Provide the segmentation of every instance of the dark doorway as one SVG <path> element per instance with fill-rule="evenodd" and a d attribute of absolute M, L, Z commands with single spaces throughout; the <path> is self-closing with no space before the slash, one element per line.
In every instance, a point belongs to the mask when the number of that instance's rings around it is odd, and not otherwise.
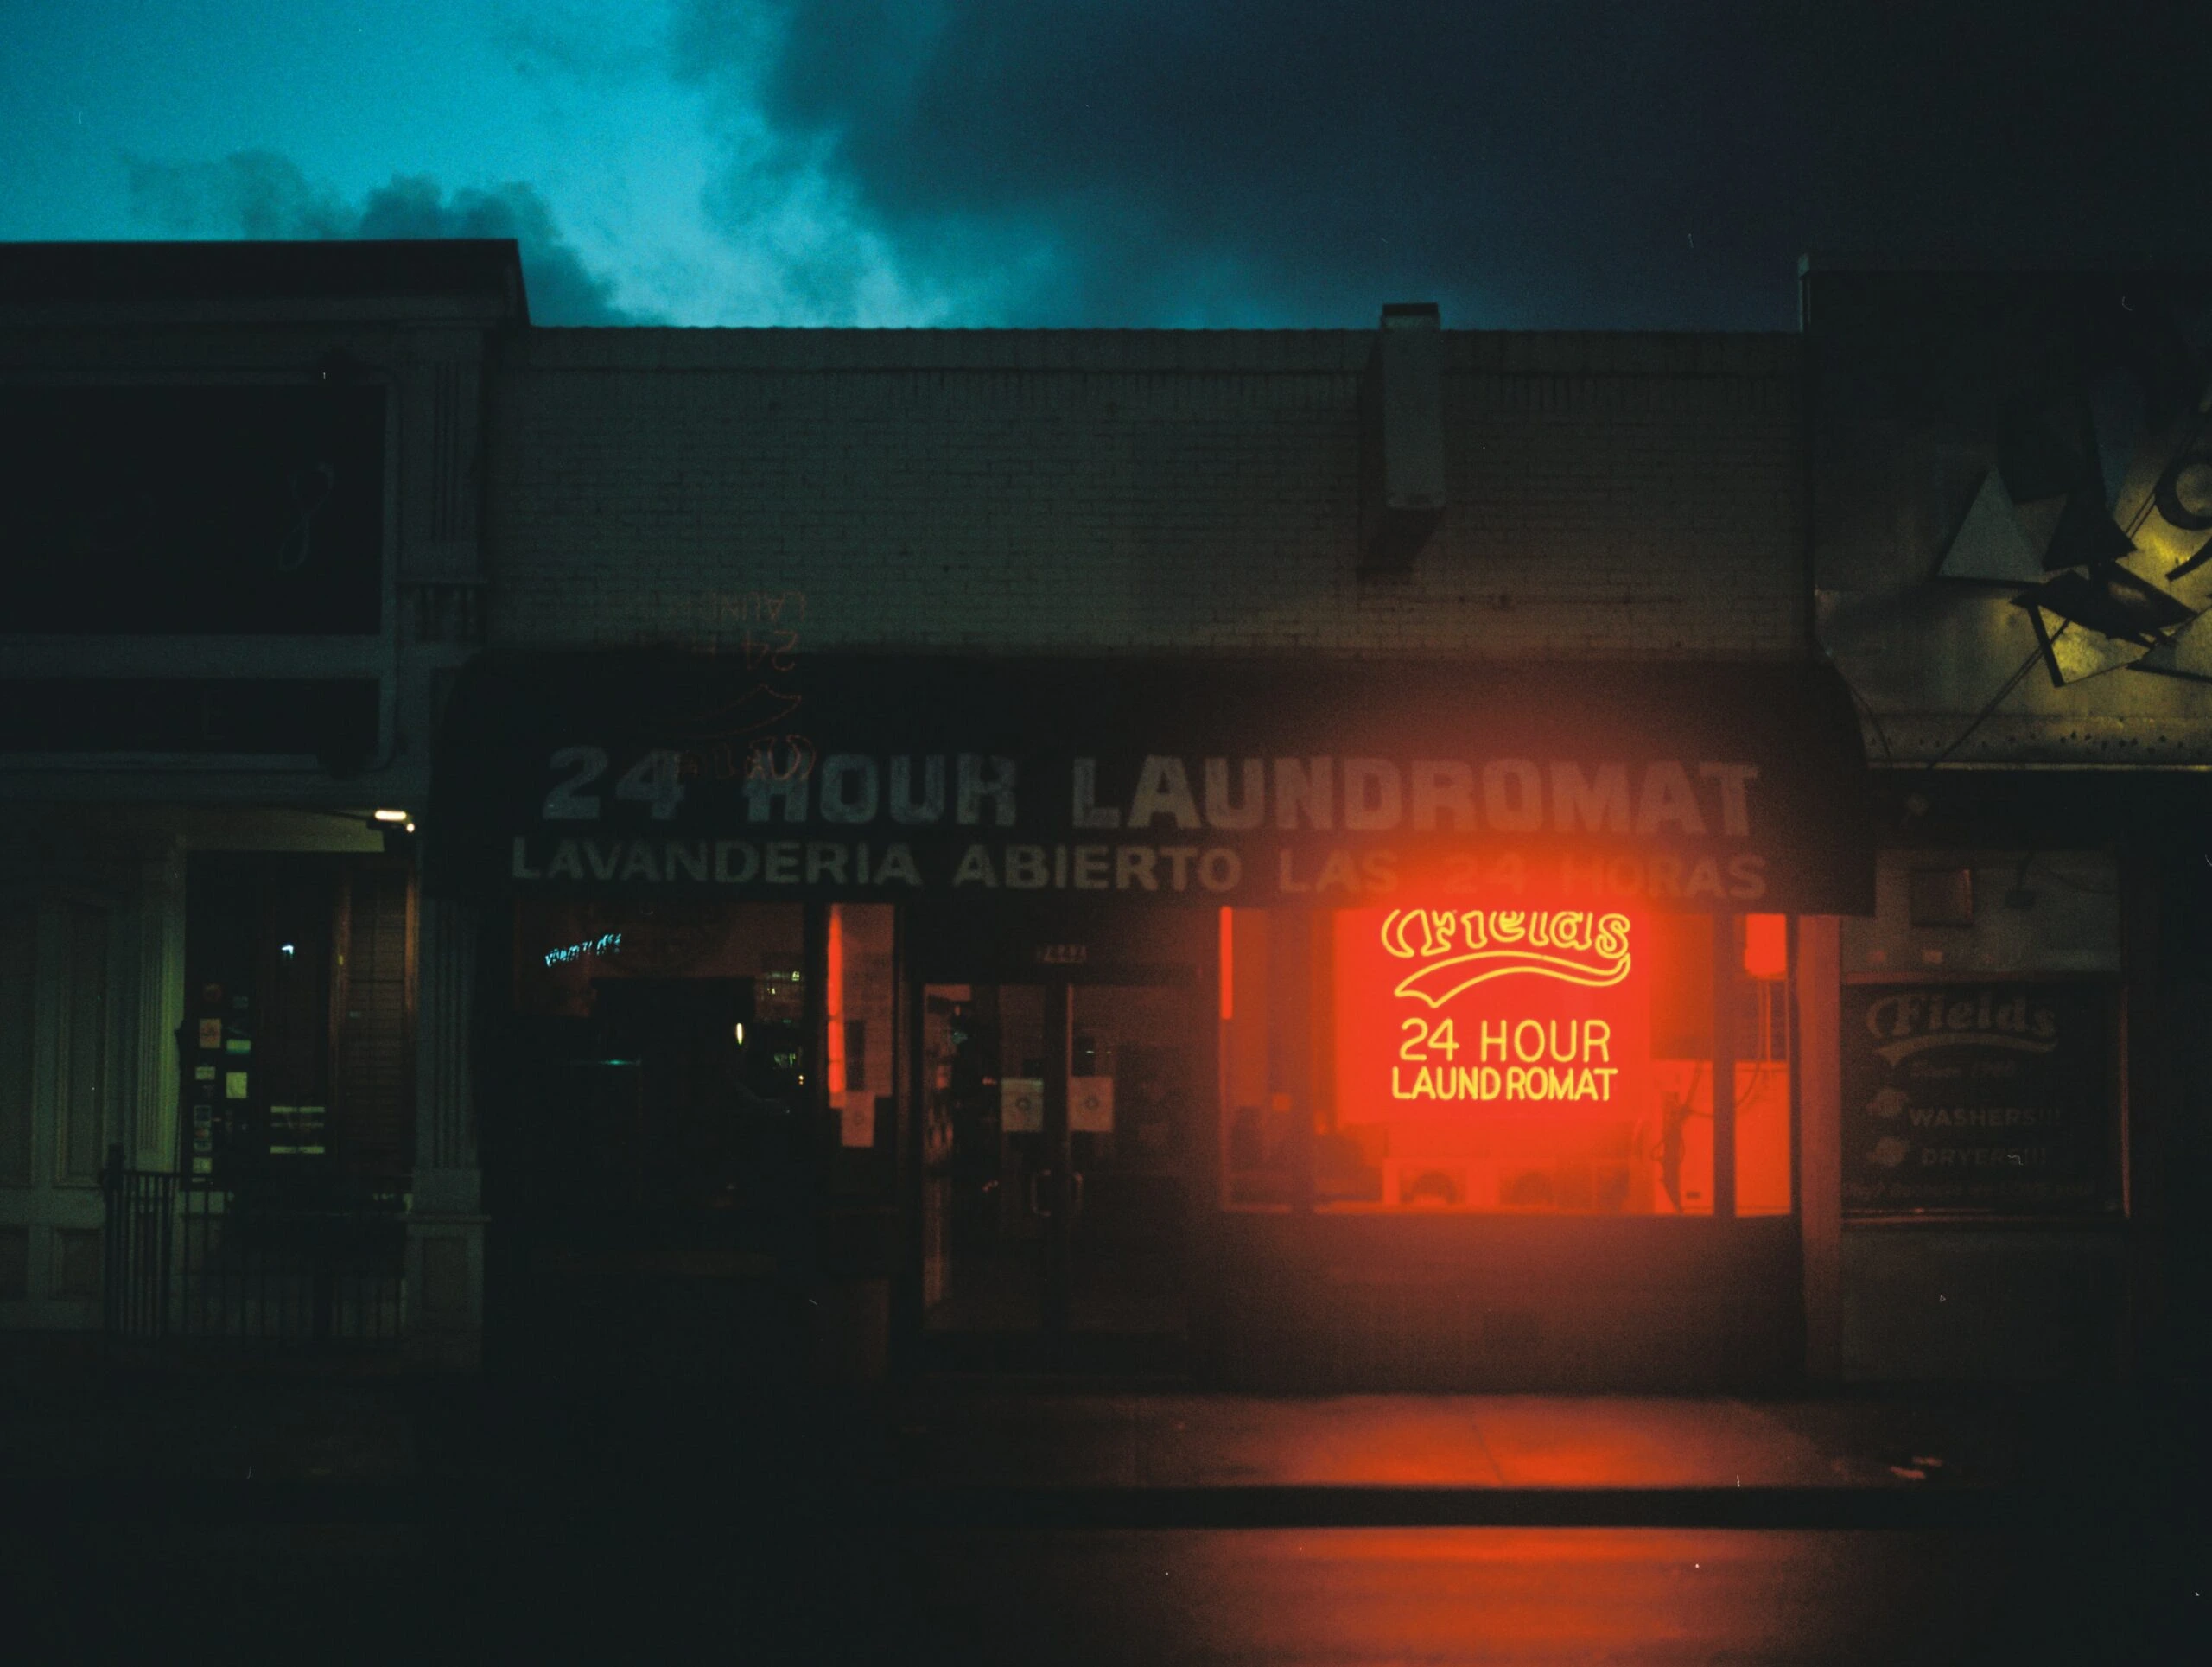
<path fill-rule="evenodd" d="M 400 1194 L 414 1159 L 415 906 L 412 877 L 404 862 L 383 856 L 258 853 L 194 853 L 188 866 L 184 1024 L 180 1036 L 181 1168 L 199 1184 L 270 1183 Z"/>
<path fill-rule="evenodd" d="M 1195 969 L 1157 966 L 1117 971 L 1107 966 L 1026 982 L 925 983 L 917 988 L 920 1123 L 918 1352 L 924 1366 L 938 1369 L 1158 1373 L 1185 1369 L 1190 1331 L 1189 1242 L 1199 1149 L 1212 1112 L 1213 1028 Z"/>
<path fill-rule="evenodd" d="M 531 1061 L 530 1126 L 521 1142 L 522 1237 L 527 1246 L 527 1329 L 543 1365 L 584 1371 L 737 1377 L 780 1371 L 790 1355 L 794 1295 L 803 1288 L 810 1251 L 811 1196 L 793 1072 L 779 1070 L 749 979 L 636 979 L 601 983 L 590 1019 L 538 1021 Z"/>

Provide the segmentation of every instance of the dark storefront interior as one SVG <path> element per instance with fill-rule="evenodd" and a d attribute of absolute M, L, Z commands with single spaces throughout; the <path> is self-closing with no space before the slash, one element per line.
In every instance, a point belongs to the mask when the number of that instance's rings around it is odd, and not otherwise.
<path fill-rule="evenodd" d="M 507 981 L 488 1078 L 487 1187 L 505 1286 L 505 1337 L 529 1356 L 738 1374 L 779 1358 L 798 1322 L 813 1256 L 822 1161 L 810 1078 L 814 1062 L 805 910 L 796 905 L 711 903 L 632 906 L 563 902 L 519 904 L 513 913 Z"/>

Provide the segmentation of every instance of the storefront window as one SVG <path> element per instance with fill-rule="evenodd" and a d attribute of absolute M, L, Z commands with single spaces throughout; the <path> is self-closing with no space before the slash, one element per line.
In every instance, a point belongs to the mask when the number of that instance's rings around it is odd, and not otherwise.
<path fill-rule="evenodd" d="M 804 915 L 798 904 L 526 898 L 517 901 L 514 930 L 515 1026 L 509 1091 L 518 1111 L 511 1171 L 541 1231 L 573 1232 L 610 1212 L 627 1212 L 641 1241 L 689 1251 L 757 1248 L 789 1229 L 794 1171 L 806 1148 L 799 1117 L 810 1103 Z"/>
<path fill-rule="evenodd" d="M 677 903 L 611 898 L 525 898 L 516 905 L 514 972 L 516 1010 L 525 1015 L 581 1018 L 593 1015 L 595 989 L 613 982 L 741 979 L 752 983 L 798 979 L 804 965 L 802 912 L 798 905 L 726 901 Z M 756 989 L 754 995 L 775 1002 L 769 991 Z"/>
<path fill-rule="evenodd" d="M 1734 1088 L 1735 1213 L 1786 1213 L 1790 1206 L 1786 922 L 1779 915 L 1733 919 L 1731 977 L 1716 984 L 1713 917 L 1624 912 L 1467 908 L 1232 913 L 1222 923 L 1225 1201 L 1230 1206 L 1668 1215 L 1713 1214 L 1716 990 L 1732 1003 L 1722 1037 Z"/>

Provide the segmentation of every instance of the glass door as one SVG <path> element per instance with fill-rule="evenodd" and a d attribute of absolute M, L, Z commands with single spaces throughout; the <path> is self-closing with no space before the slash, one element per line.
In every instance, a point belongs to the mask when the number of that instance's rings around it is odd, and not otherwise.
<path fill-rule="evenodd" d="M 1193 1132 L 1205 1128 L 1211 1101 L 1205 1005 L 1194 986 L 1154 984 L 1079 984 L 1071 988 L 1067 1106 L 1069 1202 L 1065 1263 L 1065 1321 L 1071 1355 L 1126 1370 L 1169 1370 L 1179 1366 L 1187 1331 L 1185 1292 L 1189 1165 Z"/>
<path fill-rule="evenodd" d="M 1048 1143 L 1042 1105 L 1046 1058 L 1043 989 L 1031 984 L 932 984 L 923 987 L 921 1024 L 921 1301 L 925 1338 L 931 1364 L 966 1366 L 1034 1364 L 1046 1320 L 1045 1270 L 1052 1148 Z"/>
<path fill-rule="evenodd" d="M 1055 981 L 923 987 L 922 1310 L 925 1359 L 944 1367 L 1119 1371 L 1173 1370 L 1180 1364 L 1186 1331 L 1184 1291 L 1187 1154 L 1205 1104 L 1204 1016 L 1192 990 L 1166 984 L 1081 983 Z"/>

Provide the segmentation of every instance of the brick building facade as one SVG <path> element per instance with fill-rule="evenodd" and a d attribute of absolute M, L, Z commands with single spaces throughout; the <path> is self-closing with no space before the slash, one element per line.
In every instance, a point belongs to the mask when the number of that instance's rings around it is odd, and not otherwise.
<path fill-rule="evenodd" d="M 1796 342 L 1791 337 L 1445 334 L 1440 417 L 1451 510 L 1404 580 L 1358 578 L 1360 388 L 1372 332 L 534 330 L 503 361 L 494 446 L 497 639 L 519 646 L 560 647 L 739 637 L 764 596 L 804 592 L 809 646 L 986 652 L 1284 652 L 1500 659 L 1783 659 L 1807 648 Z"/>

